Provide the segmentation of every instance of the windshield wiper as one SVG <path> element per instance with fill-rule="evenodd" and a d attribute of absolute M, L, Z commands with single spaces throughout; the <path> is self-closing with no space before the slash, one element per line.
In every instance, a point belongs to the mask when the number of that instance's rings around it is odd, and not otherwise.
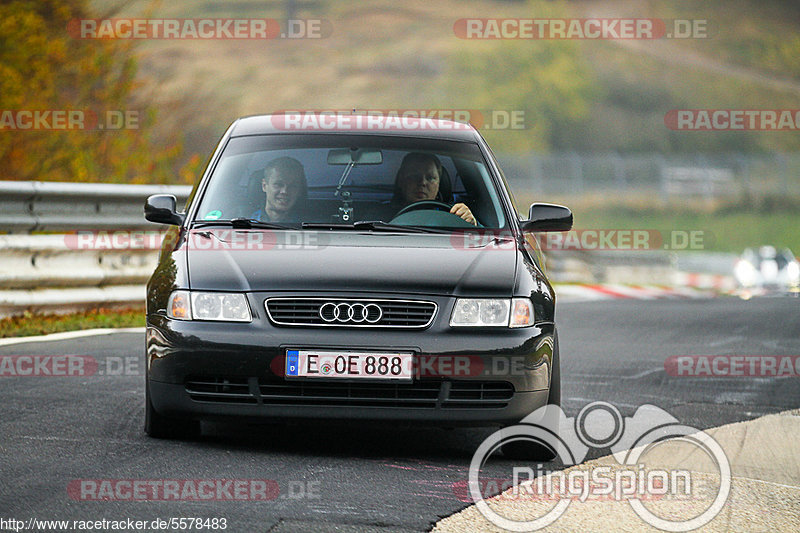
<path fill-rule="evenodd" d="M 408 231 L 418 233 L 450 233 L 449 231 L 431 227 L 394 224 L 381 221 L 360 221 L 353 224 L 353 226 L 359 229 L 385 230 L 390 231 Z"/>
<path fill-rule="evenodd" d="M 382 221 L 360 221 L 353 224 L 327 223 L 302 223 L 302 229 L 311 229 L 350 230 L 365 230 L 395 232 L 412 233 L 449 233 L 449 232 L 433 228 L 403 225 L 387 223 Z"/>
<path fill-rule="evenodd" d="M 229 226 L 238 229 L 285 229 L 290 230 L 298 228 L 289 225 L 269 222 L 263 222 L 255 219 L 247 218 L 235 218 L 230 220 L 208 220 L 194 221 L 192 225 L 193 228 L 199 227 L 220 226 Z"/>

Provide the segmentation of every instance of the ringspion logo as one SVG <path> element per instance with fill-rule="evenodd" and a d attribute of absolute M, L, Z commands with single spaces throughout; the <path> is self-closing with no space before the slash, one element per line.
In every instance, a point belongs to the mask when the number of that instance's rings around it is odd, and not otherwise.
<path fill-rule="evenodd" d="M 723 449 L 712 437 L 696 428 L 684 425 L 664 410 L 649 404 L 640 406 L 632 416 L 624 418 L 615 406 L 606 402 L 593 402 L 583 407 L 576 417 L 567 417 L 558 405 L 549 405 L 534 411 L 517 424 L 498 430 L 483 441 L 474 454 L 469 469 L 468 487 L 469 495 L 480 513 L 495 526 L 512 531 L 535 531 L 550 525 L 560 518 L 574 501 L 609 499 L 628 503 L 636 514 L 646 523 L 664 531 L 679 532 L 697 529 L 714 519 L 726 504 L 731 490 L 732 479 L 730 463 Z M 497 450 L 520 442 L 547 448 L 566 467 L 573 467 L 569 473 L 544 468 L 542 462 L 527 461 L 525 465 L 514 465 L 512 472 L 511 492 L 490 500 L 496 502 L 503 499 L 555 501 L 554 505 L 541 508 L 539 513 L 527 513 L 524 519 L 502 515 L 503 505 L 488 505 L 485 480 L 498 479 L 496 467 L 491 476 L 480 476 L 489 457 Z M 690 453 L 699 452 L 710 458 L 719 473 L 719 483 L 710 483 L 697 473 L 681 469 L 660 469 L 646 468 L 647 454 L 659 446 L 691 446 Z M 699 506 L 695 515 L 683 520 L 675 520 L 668 513 L 660 515 L 656 507 L 651 508 L 642 503 L 656 499 L 708 501 L 708 505 Z M 591 449 L 610 449 L 617 465 L 581 465 Z"/>

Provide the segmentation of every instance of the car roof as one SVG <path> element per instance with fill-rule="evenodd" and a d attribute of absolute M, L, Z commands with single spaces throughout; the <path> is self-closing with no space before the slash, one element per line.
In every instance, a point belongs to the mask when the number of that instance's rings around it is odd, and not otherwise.
<path fill-rule="evenodd" d="M 267 134 L 337 134 L 395 136 L 452 140 L 466 142 L 478 142 L 478 133 L 472 125 L 449 120 L 408 116 L 400 117 L 396 114 L 374 115 L 359 113 L 331 115 L 317 112 L 245 116 L 235 121 L 231 128 L 231 137 Z"/>

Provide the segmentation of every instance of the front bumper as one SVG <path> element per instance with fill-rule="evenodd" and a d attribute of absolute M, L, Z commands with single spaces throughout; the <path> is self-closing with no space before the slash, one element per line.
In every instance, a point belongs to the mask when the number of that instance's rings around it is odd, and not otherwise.
<path fill-rule="evenodd" d="M 194 401 L 184 385 L 149 381 L 150 397 L 154 407 L 160 414 L 169 417 L 224 421 L 234 421 L 254 423 L 284 420 L 298 421 L 305 420 L 341 420 L 401 423 L 417 425 L 434 425 L 442 427 L 469 426 L 502 426 L 514 424 L 535 410 L 547 404 L 548 391 L 517 392 L 501 406 L 474 408 L 449 408 L 442 401 L 430 406 L 387 406 L 348 404 L 331 405 L 314 401 L 307 405 L 298 405 L 265 403 L 261 400 L 245 403 L 222 401 Z"/>
<path fill-rule="evenodd" d="M 330 419 L 377 420 L 445 425 L 504 425 L 514 423 L 548 402 L 554 330 L 553 323 L 518 329 L 455 329 L 438 320 L 425 330 L 288 327 L 275 327 L 263 316 L 256 316 L 252 323 L 234 323 L 179 321 L 157 314 L 148 316 L 147 339 L 147 368 L 151 402 L 155 410 L 164 416 L 249 421 L 253 422 L 286 419 Z M 285 355 L 288 348 L 316 348 L 375 351 L 412 351 L 418 364 L 413 383 L 286 380 L 283 376 Z"/>

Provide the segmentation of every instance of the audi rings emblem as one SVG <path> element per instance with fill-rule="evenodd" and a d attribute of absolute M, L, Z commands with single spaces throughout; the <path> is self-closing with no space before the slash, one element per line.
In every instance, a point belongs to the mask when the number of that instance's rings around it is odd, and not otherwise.
<path fill-rule="evenodd" d="M 380 306 L 374 303 L 363 304 L 361 303 L 327 302 L 320 307 L 319 311 L 319 315 L 322 320 L 328 323 L 339 323 L 344 324 L 351 323 L 356 324 L 363 323 L 374 324 L 380 321 L 383 315 L 383 312 Z"/>

